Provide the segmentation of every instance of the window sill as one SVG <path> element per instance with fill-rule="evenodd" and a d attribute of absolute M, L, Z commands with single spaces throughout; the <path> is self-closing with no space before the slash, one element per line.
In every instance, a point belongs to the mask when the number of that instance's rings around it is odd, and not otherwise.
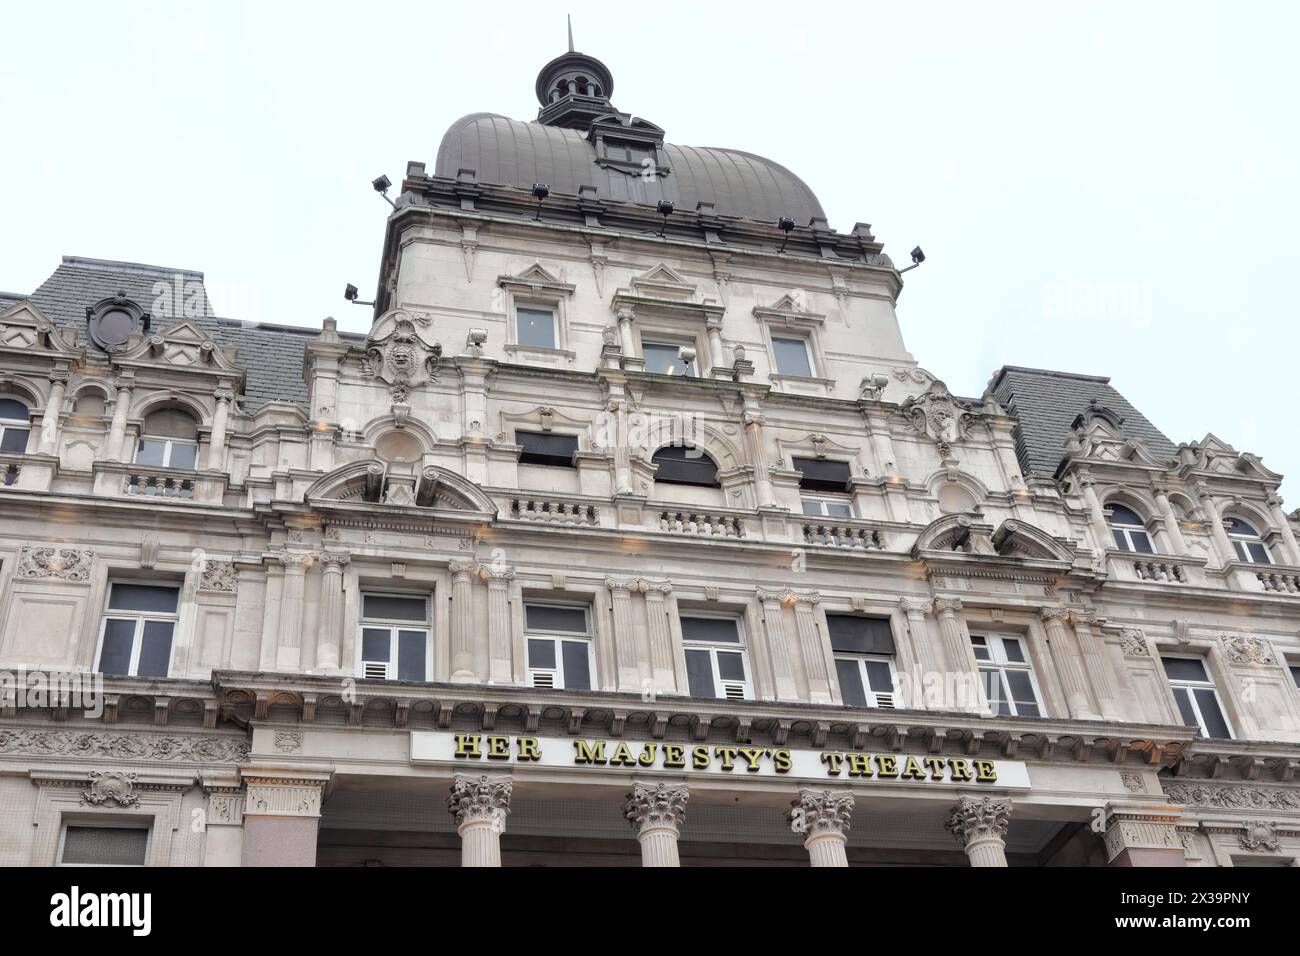
<path fill-rule="evenodd" d="M 504 345 L 504 351 L 512 355 L 521 355 L 525 357 L 534 356 L 543 358 L 552 357 L 561 357 L 572 363 L 576 358 L 576 352 L 568 349 L 550 348 L 523 345 L 516 343 L 512 343 Z"/>

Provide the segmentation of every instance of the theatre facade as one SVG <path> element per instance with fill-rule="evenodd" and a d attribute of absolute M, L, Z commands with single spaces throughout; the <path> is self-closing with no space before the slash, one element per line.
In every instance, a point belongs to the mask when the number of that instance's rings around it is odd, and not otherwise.
<path fill-rule="evenodd" d="M 1175 444 L 1101 376 L 1003 366 L 980 396 L 954 395 L 905 348 L 896 312 L 904 276 L 867 224 L 833 230 L 809 186 L 780 164 L 739 150 L 674 146 L 662 126 L 614 107 L 611 71 L 572 50 L 541 69 L 535 120 L 472 113 L 448 128 L 432 164 L 411 162 L 392 202 L 368 333 L 243 322 L 217 314 L 197 271 L 68 256 L 34 292 L 0 295 L 0 857 L 3 865 L 1296 866 L 1300 855 L 1300 517 L 1277 495 L 1283 477 L 1214 435 Z"/>

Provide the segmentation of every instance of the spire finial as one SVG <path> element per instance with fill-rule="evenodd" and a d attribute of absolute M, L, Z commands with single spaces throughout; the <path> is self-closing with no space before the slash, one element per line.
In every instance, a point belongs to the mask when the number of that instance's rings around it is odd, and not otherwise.
<path fill-rule="evenodd" d="M 566 18 L 568 25 L 568 49 L 570 53 L 575 52 L 572 29 L 571 16 L 566 14 Z"/>

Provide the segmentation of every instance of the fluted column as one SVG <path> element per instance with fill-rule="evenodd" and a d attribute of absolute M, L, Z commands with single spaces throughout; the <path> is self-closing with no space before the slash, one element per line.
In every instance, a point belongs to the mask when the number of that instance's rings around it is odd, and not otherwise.
<path fill-rule="evenodd" d="M 1040 615 L 1046 629 L 1054 660 L 1071 717 L 1083 719 L 1098 719 L 1099 715 L 1094 710 L 1090 701 L 1081 661 L 1072 644 L 1066 622 L 1070 616 L 1069 610 L 1057 607 L 1041 608 Z"/>
<path fill-rule="evenodd" d="M 454 818 L 462 844 L 461 867 L 501 867 L 500 840 L 510 808 L 512 782 L 510 778 L 455 774 L 447 807 Z"/>
<path fill-rule="evenodd" d="M 953 685 L 943 680 L 944 668 L 941 664 L 931 641 L 926 616 L 932 605 L 931 601 L 905 598 L 900 601 L 900 607 L 906 616 L 913 657 L 917 662 L 919 673 L 911 675 L 912 692 L 904 702 L 907 707 L 921 706 L 927 709 L 955 709 L 955 701 L 945 701 L 944 688 Z"/>
<path fill-rule="evenodd" d="M 1092 614 L 1082 615 L 1076 614 L 1073 618 L 1073 624 L 1089 680 L 1104 719 L 1122 719 L 1122 714 L 1115 698 L 1114 679 L 1106 662 L 1105 652 L 1096 632 L 1106 621 Z"/>
<path fill-rule="evenodd" d="M 846 843 L 854 802 L 852 795 L 805 789 L 801 789 L 786 816 L 794 833 L 804 837 L 804 847 L 809 853 L 811 867 L 847 867 Z"/>
<path fill-rule="evenodd" d="M 766 419 L 760 414 L 752 410 L 746 410 L 744 414 L 744 425 L 746 445 L 749 460 L 754 472 L 759 507 L 775 506 L 774 491 L 770 476 L 763 429 Z"/>
<path fill-rule="evenodd" d="M 477 569 L 473 562 L 452 561 L 448 567 L 452 577 L 451 638 L 451 681 L 468 682 L 475 680 L 473 645 L 473 580 Z"/>
<path fill-rule="evenodd" d="M 650 655 L 655 694 L 674 693 L 676 689 L 676 679 L 673 663 L 673 644 L 666 599 L 672 591 L 672 585 L 666 582 L 650 584 L 645 594 Z"/>
<path fill-rule="evenodd" d="M 511 617 L 509 607 L 509 588 L 517 573 L 511 568 L 494 569 L 485 569 L 488 597 L 489 677 L 491 683 L 513 683 Z"/>
<path fill-rule="evenodd" d="M 231 388 L 217 388 L 214 394 L 216 404 L 209 444 L 209 448 L 206 466 L 207 470 L 224 471 L 229 407 L 234 396 Z"/>
<path fill-rule="evenodd" d="M 614 414 L 615 440 L 613 451 L 615 470 L 616 494 L 622 495 L 634 493 L 632 482 L 627 415 L 627 406 L 625 402 L 615 400 L 609 402 L 607 408 Z"/>
<path fill-rule="evenodd" d="M 114 409 L 107 440 L 105 446 L 104 460 L 118 462 L 123 460 L 126 423 L 131 403 L 134 383 L 131 378 L 123 377 L 116 382 L 116 391 L 114 401 Z"/>
<path fill-rule="evenodd" d="M 622 357 L 621 361 L 623 368 L 639 369 L 644 367 L 644 358 L 640 357 L 640 351 L 637 345 L 633 328 L 635 317 L 634 310 L 629 306 L 620 306 L 616 313 Z"/>
<path fill-rule="evenodd" d="M 641 670 L 637 652 L 631 596 L 632 590 L 639 590 L 640 582 L 635 580 L 622 580 L 607 578 L 605 583 L 610 592 L 613 617 L 615 660 L 618 677 L 618 690 L 641 691 Z"/>
<path fill-rule="evenodd" d="M 952 671 L 953 703 L 961 710 L 976 712 L 986 710 L 988 705 L 979 678 L 978 664 L 963 632 L 959 615 L 964 607 L 959 599 L 935 599 L 933 610 L 938 618 L 948 664 Z M 959 678 L 964 674 L 974 681 L 974 695 L 958 694 Z M 974 699 L 963 700 L 958 698 L 970 696 Z"/>
<path fill-rule="evenodd" d="M 43 417 L 38 449 L 38 453 L 46 455 L 56 454 L 61 423 L 62 410 L 67 382 L 69 375 L 67 371 L 58 370 L 50 374 L 51 389 Z"/>
<path fill-rule="evenodd" d="M 1005 840 L 1011 809 L 1011 802 L 988 797 L 974 798 L 964 796 L 951 810 L 945 826 L 955 837 L 966 853 L 972 867 L 1006 867 Z"/>
<path fill-rule="evenodd" d="M 1222 515 L 1211 493 L 1206 488 L 1197 488 L 1197 495 L 1205 515 L 1205 519 L 1209 522 L 1212 536 L 1222 565 L 1238 559 L 1224 528 Z"/>
<path fill-rule="evenodd" d="M 1285 554 L 1286 563 L 1293 567 L 1300 566 L 1300 548 L 1289 520 L 1283 509 L 1283 499 L 1275 493 L 1269 493 L 1266 497 L 1266 501 L 1273 523 L 1277 525 L 1281 532 Z"/>
<path fill-rule="evenodd" d="M 1168 489 L 1161 487 L 1157 487 L 1154 492 L 1156 501 L 1172 553 L 1179 556 L 1187 556 L 1189 552 L 1176 516 L 1168 497 Z"/>
<path fill-rule="evenodd" d="M 678 839 L 689 794 L 687 787 L 681 785 L 636 783 L 628 795 L 623 814 L 635 831 L 642 851 L 642 867 L 680 867 Z"/>
<path fill-rule="evenodd" d="M 301 664 L 301 640 L 303 617 L 305 574 L 307 569 L 315 560 L 315 555 L 309 552 L 292 552 L 284 551 L 276 555 L 284 568 L 279 617 L 279 639 L 277 647 L 277 668 L 283 670 L 297 670 Z"/>
<path fill-rule="evenodd" d="M 792 592 L 774 592 L 759 590 L 757 595 L 762 605 L 764 626 L 767 639 L 768 652 L 773 674 L 776 697 L 781 700 L 795 700 L 798 696 L 790 660 L 783 613 L 783 601 L 792 598 Z"/>
<path fill-rule="evenodd" d="M 795 621 L 808 688 L 809 700 L 814 703 L 831 702 L 830 681 L 823 642 L 817 626 L 816 608 L 820 601 L 820 594 L 814 591 L 795 594 Z"/>
<path fill-rule="evenodd" d="M 1083 472 L 1078 477 L 1077 482 L 1081 489 L 1083 498 L 1088 509 L 1098 543 L 1099 552 L 1116 547 L 1115 541 L 1095 488 L 1095 480 L 1089 473 Z"/>
<path fill-rule="evenodd" d="M 351 557 L 348 553 L 327 551 L 322 554 L 323 569 L 321 619 L 316 655 L 316 669 L 323 671 L 340 670 L 344 606 L 343 577 L 344 567 L 350 563 Z"/>

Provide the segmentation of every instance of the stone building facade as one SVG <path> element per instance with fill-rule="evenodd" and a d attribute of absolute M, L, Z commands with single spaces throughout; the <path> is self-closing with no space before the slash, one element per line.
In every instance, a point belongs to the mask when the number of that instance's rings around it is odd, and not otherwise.
<path fill-rule="evenodd" d="M 673 146 L 661 127 L 612 106 L 613 78 L 601 62 L 571 51 L 542 68 L 534 122 L 475 113 L 448 129 L 432 168 L 411 162 L 388 220 L 370 334 L 241 323 L 214 315 L 200 273 L 68 257 L 34 293 L 0 297 L 0 862 L 180 865 L 1295 865 L 1300 857 L 1300 515 L 1283 510 L 1277 474 L 1213 436 L 1176 446 L 1101 377 L 1005 366 L 979 398 L 955 396 L 906 351 L 895 312 L 903 278 L 867 224 L 835 232 L 808 186 L 779 164 L 739 151 Z"/>

